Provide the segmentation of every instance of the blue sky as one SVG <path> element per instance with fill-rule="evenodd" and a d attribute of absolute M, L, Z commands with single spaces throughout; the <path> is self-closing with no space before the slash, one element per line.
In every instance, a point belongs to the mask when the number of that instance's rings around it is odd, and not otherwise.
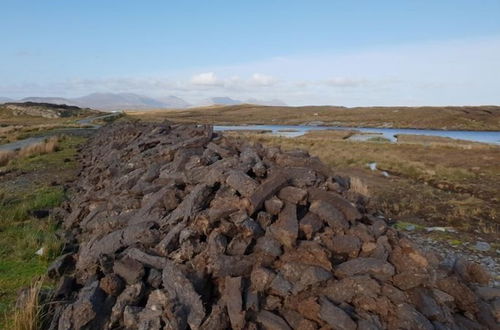
<path fill-rule="evenodd" d="M 210 96 L 227 96 L 238 98 L 280 99 L 290 104 L 391 105 L 500 104 L 500 1 L 279 1 L 134 1 L 0 0 L 0 96 L 17 98 L 27 96 L 58 96 L 73 97 L 92 92 L 132 92 L 160 98 L 173 94 L 194 102 Z"/>

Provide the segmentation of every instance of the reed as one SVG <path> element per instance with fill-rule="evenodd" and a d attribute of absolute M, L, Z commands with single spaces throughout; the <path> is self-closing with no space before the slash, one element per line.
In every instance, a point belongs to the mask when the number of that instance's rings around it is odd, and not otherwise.
<path fill-rule="evenodd" d="M 16 153 L 13 151 L 0 151 L 0 166 L 4 166 L 8 164 L 10 161 L 16 157 Z"/>
<path fill-rule="evenodd" d="M 58 147 L 59 139 L 58 137 L 51 137 L 43 141 L 38 143 L 32 144 L 23 148 L 18 152 L 18 156 L 21 157 L 28 157 L 33 155 L 37 155 L 49 153 L 56 151 Z"/>
<path fill-rule="evenodd" d="M 18 304 L 14 310 L 12 316 L 12 324 L 11 322 L 12 329 L 21 330 L 36 330 L 41 328 L 41 326 L 43 315 L 43 306 L 40 300 L 40 293 L 45 279 L 40 278 L 33 281 L 33 282 L 28 289 L 23 299 Z"/>

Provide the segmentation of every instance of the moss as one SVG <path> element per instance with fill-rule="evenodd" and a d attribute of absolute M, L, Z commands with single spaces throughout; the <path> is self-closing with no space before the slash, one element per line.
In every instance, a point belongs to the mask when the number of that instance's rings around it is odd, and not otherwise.
<path fill-rule="evenodd" d="M 411 223 L 407 222 L 399 221 L 394 224 L 394 228 L 395 228 L 399 230 L 423 230 L 425 227 L 421 225 Z"/>
<path fill-rule="evenodd" d="M 460 240 L 456 239 L 453 239 L 449 241 L 450 245 L 455 246 L 461 245 L 464 243 Z"/>

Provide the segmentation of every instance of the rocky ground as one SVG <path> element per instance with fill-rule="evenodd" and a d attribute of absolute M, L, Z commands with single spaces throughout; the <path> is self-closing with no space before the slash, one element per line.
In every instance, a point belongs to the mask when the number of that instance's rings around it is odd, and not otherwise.
<path fill-rule="evenodd" d="M 319 160 L 302 151 L 285 151 L 215 134 L 210 126 L 135 123 L 131 124 L 114 124 L 101 130 L 81 151 L 82 173 L 73 188 L 73 200 L 55 212 L 65 228 L 66 252 L 49 268 L 49 275 L 58 280 L 48 312 L 52 317 L 45 327 L 53 329 L 103 329 L 108 328 L 149 329 L 495 329 L 500 321 L 500 289 L 491 287 L 492 278 L 479 264 L 462 258 L 444 258 L 423 249 L 379 218 L 366 212 L 362 203 L 349 188 L 349 179 L 337 176 Z"/>
<path fill-rule="evenodd" d="M 423 249 L 434 253 L 440 256 L 444 259 L 448 258 L 450 259 L 463 258 L 471 262 L 479 263 L 491 274 L 493 281 L 493 286 L 500 287 L 500 251 L 496 250 L 492 250 L 488 243 L 482 242 L 471 243 L 467 242 L 458 245 L 452 245 L 447 241 L 434 239 L 427 234 L 422 232 L 411 232 L 406 234 L 419 245 Z M 482 247 L 484 247 L 484 252 L 477 249 Z"/>

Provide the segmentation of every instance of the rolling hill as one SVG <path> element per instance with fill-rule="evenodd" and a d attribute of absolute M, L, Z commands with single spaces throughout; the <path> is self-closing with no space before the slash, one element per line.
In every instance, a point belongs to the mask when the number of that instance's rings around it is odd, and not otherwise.
<path fill-rule="evenodd" d="M 0 97 L 0 103 L 11 102 L 28 102 L 72 105 L 87 108 L 112 111 L 113 110 L 136 109 L 159 109 L 163 108 L 178 109 L 183 109 L 191 107 L 193 105 L 181 98 L 173 95 L 158 98 L 154 98 L 132 93 L 93 93 L 81 97 L 73 98 L 51 97 L 27 97 L 20 100 L 15 100 L 10 98 Z M 195 105 L 198 106 L 229 105 L 251 104 L 262 105 L 278 105 L 283 106 L 286 104 L 279 100 L 262 100 L 251 98 L 245 101 L 229 98 L 231 97 L 220 96 L 222 97 L 214 97 L 206 99 Z"/>

